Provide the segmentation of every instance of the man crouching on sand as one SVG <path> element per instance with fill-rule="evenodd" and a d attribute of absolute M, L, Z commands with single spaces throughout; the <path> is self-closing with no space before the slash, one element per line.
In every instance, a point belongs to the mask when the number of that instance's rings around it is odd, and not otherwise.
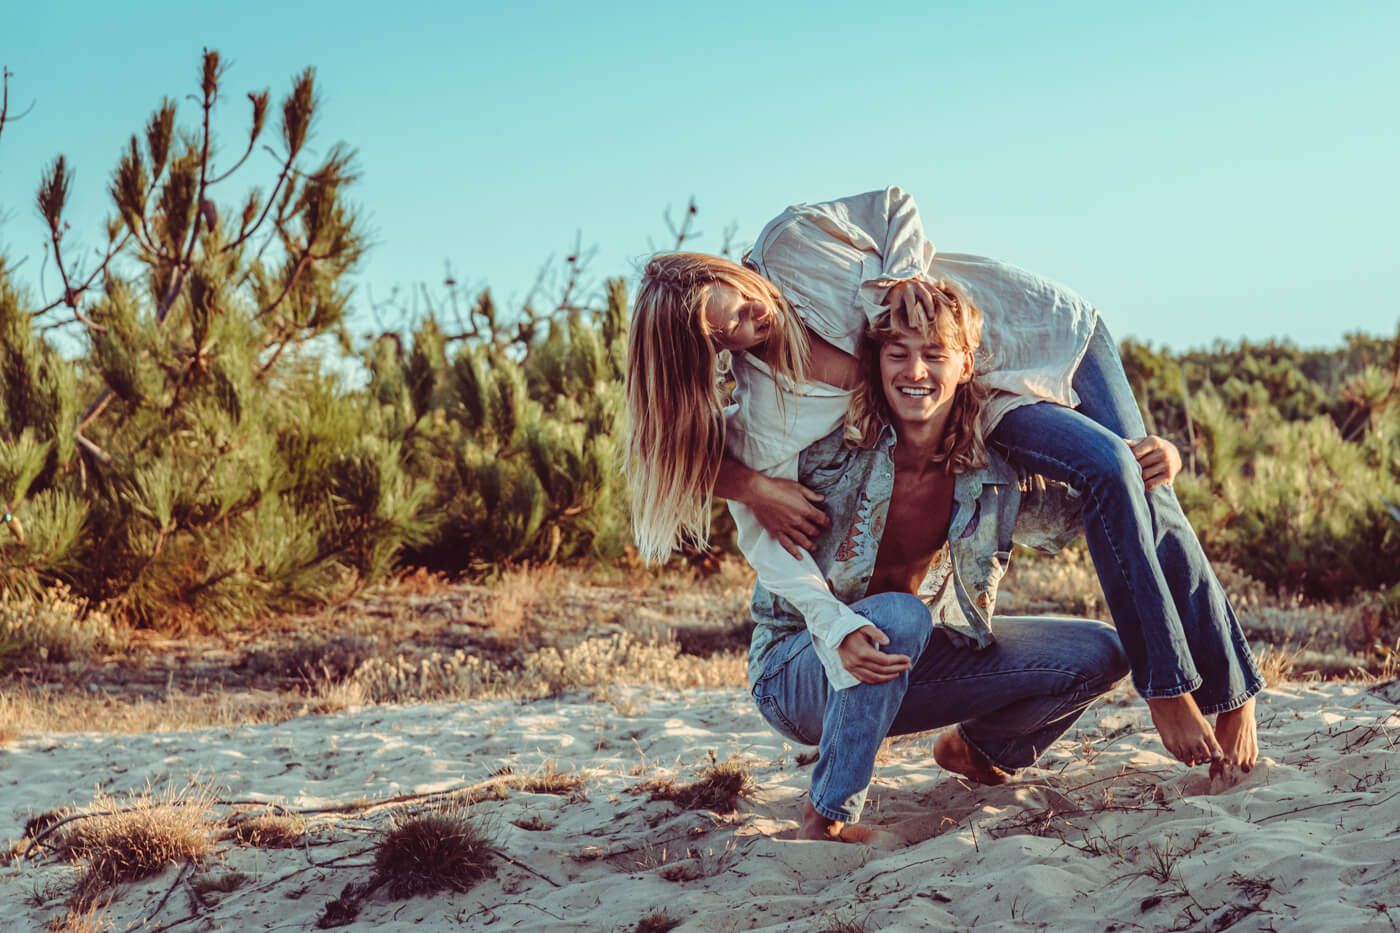
<path fill-rule="evenodd" d="M 970 381 L 983 318 L 964 294 L 939 282 L 929 304 L 910 302 L 879 317 L 866 333 L 861 356 L 864 385 L 856 389 L 845 424 L 800 454 L 798 482 L 823 495 L 830 522 L 810 548 L 820 574 L 795 560 L 792 579 L 768 582 L 791 598 L 778 597 L 759 581 L 751 606 L 757 625 L 750 649 L 749 678 L 760 712 L 777 731 L 795 742 L 821 745 L 799 834 L 803 839 L 873 842 L 878 834 L 857 825 L 879 747 L 884 737 L 958 724 L 935 742 L 938 765 L 984 784 L 998 784 L 1034 761 L 1130 668 L 1113 627 L 1088 619 L 992 617 L 998 583 L 1006 569 L 1013 540 L 1051 551 L 1077 536 L 1081 519 L 1073 496 L 1063 487 L 1022 479 L 996 452 L 985 449 L 977 426 L 981 392 Z"/>

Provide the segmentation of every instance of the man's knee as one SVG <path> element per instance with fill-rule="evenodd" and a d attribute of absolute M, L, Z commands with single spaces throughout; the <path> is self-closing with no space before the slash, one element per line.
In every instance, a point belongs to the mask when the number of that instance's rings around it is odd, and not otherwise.
<path fill-rule="evenodd" d="M 892 592 L 880 594 L 862 601 L 857 608 L 858 612 L 883 632 L 891 641 L 883 650 L 888 653 L 905 654 L 915 660 L 922 652 L 932 631 L 932 621 L 930 609 L 914 594 Z"/>
<path fill-rule="evenodd" d="M 1096 622 L 1086 626 L 1080 634 L 1082 645 L 1081 656 L 1084 662 L 1087 673 L 1093 675 L 1102 683 L 1104 690 L 1130 673 L 1130 663 L 1116 630 L 1106 623 Z"/>

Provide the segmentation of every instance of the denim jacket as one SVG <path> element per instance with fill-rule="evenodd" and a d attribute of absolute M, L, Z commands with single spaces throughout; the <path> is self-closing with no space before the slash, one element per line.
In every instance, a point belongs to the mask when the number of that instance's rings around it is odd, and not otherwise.
<path fill-rule="evenodd" d="M 1079 497 L 1062 484 L 1046 482 L 1042 477 L 1023 477 L 996 451 L 987 450 L 987 466 L 957 474 L 947 547 L 936 557 L 917 594 L 930 606 L 932 624 L 943 626 L 980 648 L 993 643 L 991 624 L 998 585 L 1007 568 L 1013 541 L 1047 552 L 1056 551 L 1082 533 Z M 815 539 L 811 554 L 825 579 L 827 598 L 849 605 L 864 598 L 876 563 L 893 488 L 895 432 L 887 425 L 874 445 L 867 449 L 847 447 L 841 426 L 803 451 L 799 458 L 798 481 L 822 495 L 830 523 Z M 751 613 L 757 625 L 751 643 L 748 674 L 751 686 L 762 674 L 768 651 L 785 636 L 807 627 L 803 616 L 790 601 L 772 593 L 759 581 L 752 596 Z M 841 690 L 858 682 L 841 664 L 836 647 L 813 635 L 816 648 L 833 688 Z M 940 565 L 943 559 L 951 559 L 952 573 Z"/>

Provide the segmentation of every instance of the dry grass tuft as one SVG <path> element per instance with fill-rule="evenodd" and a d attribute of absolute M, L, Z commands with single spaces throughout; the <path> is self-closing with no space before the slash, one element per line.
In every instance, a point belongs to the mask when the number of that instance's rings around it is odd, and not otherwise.
<path fill-rule="evenodd" d="M 109 615 L 93 607 L 85 600 L 74 595 L 66 585 L 56 584 L 38 598 L 10 595 L 0 598 L 0 669 L 35 661 L 62 662 L 88 659 L 102 651 L 117 649 L 125 645 L 129 637 L 129 630 L 115 623 Z"/>
<path fill-rule="evenodd" d="M 307 835 L 307 822 L 301 815 L 280 813 L 270 810 L 241 818 L 236 816 L 230 820 L 230 828 L 224 838 L 231 838 L 242 844 L 260 848 L 290 848 L 302 845 Z"/>
<path fill-rule="evenodd" d="M 212 893 L 229 893 L 241 887 L 253 879 L 251 875 L 238 871 L 224 871 L 226 872 L 200 874 L 191 879 L 190 884 L 192 889 L 200 896 Z"/>
<path fill-rule="evenodd" d="M 471 820 L 464 809 L 450 806 L 409 816 L 396 816 L 391 827 L 377 843 L 374 856 L 375 885 L 386 885 L 391 897 L 404 898 L 448 889 L 463 893 L 491 872 L 492 846 L 486 833 Z"/>
<path fill-rule="evenodd" d="M 70 909 L 63 915 L 53 914 L 48 922 L 47 929 L 52 933 L 109 933 L 116 929 L 115 923 L 109 916 L 105 905 L 95 905 L 85 909 Z"/>
<path fill-rule="evenodd" d="M 49 838 L 60 855 L 84 867 L 69 902 L 81 910 L 88 909 L 116 885 L 148 878 L 175 864 L 201 861 L 211 852 L 216 840 L 216 821 L 211 812 L 215 797 L 209 785 L 191 785 L 157 794 L 150 790 L 121 801 L 100 793 L 91 805 L 79 812 L 84 816 L 62 827 Z"/>
<path fill-rule="evenodd" d="M 752 795 L 754 787 L 749 768 L 740 758 L 732 757 L 725 761 L 716 763 L 704 769 L 698 779 L 690 783 L 678 784 L 672 778 L 663 778 L 645 782 L 635 789 L 639 792 L 650 792 L 650 800 L 668 800 L 684 810 L 712 810 L 718 813 L 727 813 L 736 810 L 740 798 Z"/>
<path fill-rule="evenodd" d="M 583 776 L 575 772 L 564 772 L 559 770 L 556 761 L 546 761 L 538 773 L 527 775 L 509 776 L 504 778 L 502 782 L 505 786 L 527 793 L 546 794 L 561 796 L 573 800 L 585 799 L 582 791 L 585 781 Z"/>
<path fill-rule="evenodd" d="M 682 923 L 682 919 L 675 916 L 667 910 L 655 911 L 641 918 L 634 928 L 633 933 L 666 933 Z"/>
<path fill-rule="evenodd" d="M 541 814 L 536 813 L 511 821 L 512 824 L 527 831 L 547 831 L 553 828 L 553 824 L 548 818 Z"/>
<path fill-rule="evenodd" d="M 486 625 L 498 648 L 512 648 L 540 639 L 540 624 L 531 612 L 542 596 L 556 592 L 559 586 L 557 569 L 551 566 L 532 569 L 527 567 L 505 571 L 494 589 L 495 598 L 487 612 Z"/>
<path fill-rule="evenodd" d="M 818 933 L 869 933 L 870 928 L 868 923 L 856 920 L 852 917 L 847 919 L 834 914 L 823 916 L 822 921 L 823 925 Z"/>
<path fill-rule="evenodd" d="M 1273 687 L 1289 680 L 1295 666 L 1296 652 L 1285 649 L 1281 649 L 1270 646 L 1256 656 L 1256 663 L 1267 687 Z"/>

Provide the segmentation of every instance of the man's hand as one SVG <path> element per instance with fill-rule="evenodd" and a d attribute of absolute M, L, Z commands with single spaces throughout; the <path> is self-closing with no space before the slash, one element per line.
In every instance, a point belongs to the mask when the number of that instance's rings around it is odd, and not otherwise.
<path fill-rule="evenodd" d="M 761 481 L 755 480 L 752 493 L 743 503 L 751 509 L 762 526 L 795 558 L 800 558 L 802 548 L 811 550 L 815 536 L 830 524 L 830 519 L 816 504 L 823 501 L 823 496 L 794 481 L 763 476 Z"/>
<path fill-rule="evenodd" d="M 873 625 L 865 625 L 845 637 L 837 649 L 843 666 L 862 683 L 875 684 L 889 681 L 912 666 L 911 658 L 904 655 L 886 653 L 879 649 L 890 641 L 887 635 Z"/>
<path fill-rule="evenodd" d="M 1152 435 L 1126 440 L 1142 469 L 1143 479 L 1147 490 L 1151 490 L 1162 484 L 1170 484 L 1181 469 L 1182 461 L 1178 448 L 1171 442 L 1159 436 Z"/>

